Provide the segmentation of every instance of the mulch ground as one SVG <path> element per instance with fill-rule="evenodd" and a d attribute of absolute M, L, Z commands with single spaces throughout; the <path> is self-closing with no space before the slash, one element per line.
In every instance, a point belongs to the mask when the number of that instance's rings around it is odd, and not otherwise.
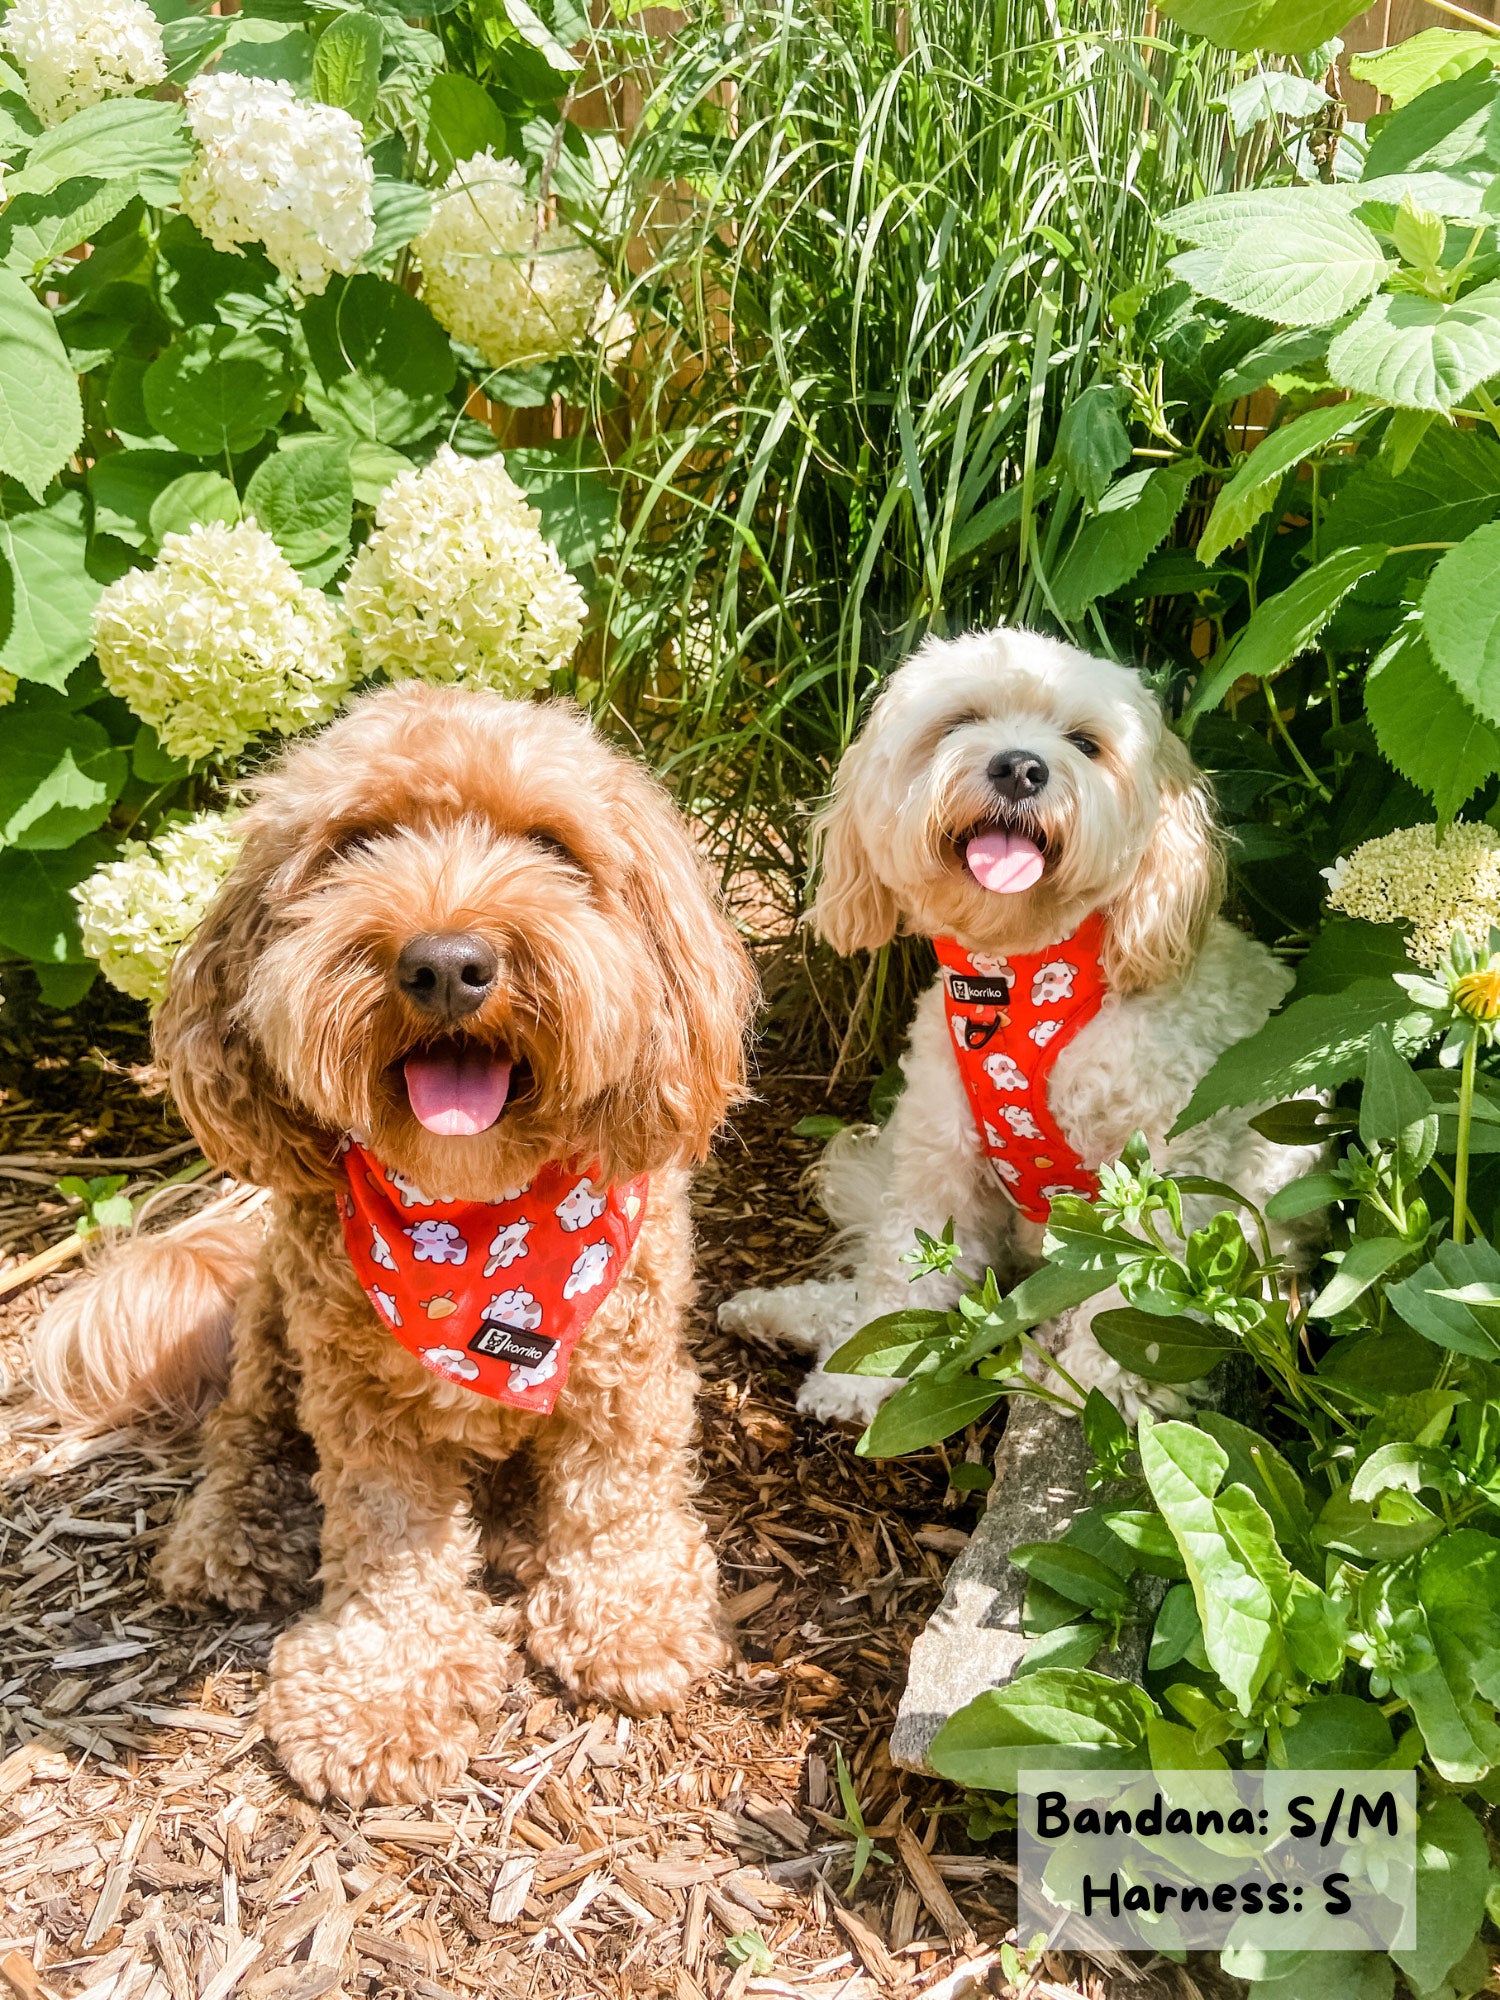
<path fill-rule="evenodd" d="M 62 1445 L 26 1413 L 25 1330 L 68 1266 L 0 1302 L 0 1354 L 9 1378 L 0 1461 L 0 1984 L 31 2000 L 307 2000 L 375 1995 L 671 1996 L 671 2000 L 1011 1993 L 997 1954 L 1014 1921 L 1014 1873 L 1005 1849 L 974 1850 L 956 1792 L 894 1771 L 885 1752 L 911 1641 L 932 1609 L 976 1504 L 949 1489 L 943 1454 L 872 1465 L 853 1455 L 853 1437 L 802 1422 L 792 1406 L 800 1371 L 716 1332 L 712 1310 L 727 1292 L 804 1273 L 825 1229 L 805 1181 L 818 1144 L 791 1135 L 800 1115 L 829 1108 L 816 1078 L 769 1075 L 698 1181 L 702 1298 L 690 1333 L 702 1376 L 702 1496 L 743 1658 L 677 1717 L 640 1722 L 574 1699 L 541 1673 L 521 1680 L 464 1782 L 428 1808 L 319 1809 L 291 1789 L 264 1744 L 255 1711 L 276 1624 L 211 1611 L 192 1619 L 155 1601 L 148 1565 L 194 1475 L 191 1452 L 132 1437 Z M 192 1157 L 185 1132 L 146 1072 L 140 1025 L 103 992 L 63 1019 L 14 1004 L 0 1025 L 0 1275 L 71 1235 L 77 1209 L 54 1192 L 59 1173 L 126 1171 L 144 1188 Z M 1206 1971 L 1121 1959 L 1102 1969 L 1044 1955 L 1022 1983 L 1029 2000 L 1194 2000 L 1229 1989 Z M 851 1885 L 852 1831 L 835 1780 L 841 1754 L 880 1857 Z"/>

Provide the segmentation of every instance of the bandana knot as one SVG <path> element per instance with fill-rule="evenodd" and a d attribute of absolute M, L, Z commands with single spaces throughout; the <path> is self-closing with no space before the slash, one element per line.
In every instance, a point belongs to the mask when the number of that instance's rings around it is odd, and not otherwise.
<path fill-rule="evenodd" d="M 934 940 L 943 975 L 946 1016 L 959 1071 L 973 1114 L 981 1147 L 1004 1194 L 1029 1221 L 1045 1224 L 1053 1197 L 1068 1193 L 1090 1198 L 1097 1192 L 1097 1176 L 1067 1141 L 1050 1110 L 1047 1082 L 1061 1049 L 1098 1013 L 1107 989 L 1099 958 L 1103 919 L 1095 913 L 1070 937 L 1039 952 L 998 957 L 965 953 L 952 938 Z"/>
<path fill-rule="evenodd" d="M 344 1146 L 348 1190 L 338 1196 L 346 1246 L 358 1279 L 383 1325 L 424 1367 L 479 1394 L 538 1415 L 550 1413 L 564 1384 L 578 1339 L 619 1280 L 636 1240 L 650 1185 L 645 1175 L 620 1186 L 600 1185 L 573 1165 L 549 1163 L 528 1183 L 491 1204 L 432 1196 L 373 1158 L 351 1137 Z"/>

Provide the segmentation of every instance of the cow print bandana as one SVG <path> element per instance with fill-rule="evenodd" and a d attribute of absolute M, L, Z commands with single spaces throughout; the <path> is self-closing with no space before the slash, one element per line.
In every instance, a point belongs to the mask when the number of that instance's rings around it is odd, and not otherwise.
<path fill-rule="evenodd" d="M 377 1161 L 353 1138 L 344 1146 L 348 1188 L 338 1199 L 346 1244 L 354 1270 L 382 1323 L 402 1346 L 432 1372 L 506 1405 L 541 1415 L 551 1412 L 564 1385 L 577 1341 L 620 1277 L 637 1238 L 649 1188 L 649 1177 L 601 1187 L 576 1167 L 548 1163 L 529 1184 L 491 1205 L 429 1195 Z"/>
<path fill-rule="evenodd" d="M 1047 1080 L 1062 1048 L 1096 1015 L 1108 990 L 1098 958 L 1104 919 L 1095 913 L 1071 937 L 1039 952 L 995 957 L 966 953 L 950 938 L 934 940 L 943 974 L 946 1014 L 961 1077 L 974 1117 L 982 1149 L 1003 1192 L 1029 1221 L 1046 1223 L 1052 1198 L 1064 1194 L 1094 1197 L 1098 1178 L 1066 1140 L 1050 1111 Z"/>

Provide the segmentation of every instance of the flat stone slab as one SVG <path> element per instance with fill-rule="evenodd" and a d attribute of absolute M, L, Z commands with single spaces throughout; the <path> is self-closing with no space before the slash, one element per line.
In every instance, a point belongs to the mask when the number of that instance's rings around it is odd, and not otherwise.
<path fill-rule="evenodd" d="M 891 1741 L 890 1754 L 897 1766 L 928 1773 L 927 1751 L 941 1726 L 981 1692 L 1009 1682 L 1033 1641 L 1020 1628 L 1027 1576 L 1009 1561 L 1010 1550 L 1025 1542 L 1057 1539 L 1077 1516 L 1103 1497 L 1085 1484 L 1092 1458 L 1077 1419 L 1033 1396 L 1018 1396 L 1011 1401 L 996 1457 L 989 1503 L 967 1547 L 952 1565 L 943 1599 L 913 1647 L 908 1678 Z M 1122 1678 L 1138 1678 L 1144 1665 L 1147 1626 L 1128 1625 L 1120 1649 L 1096 1654 L 1092 1668 Z"/>

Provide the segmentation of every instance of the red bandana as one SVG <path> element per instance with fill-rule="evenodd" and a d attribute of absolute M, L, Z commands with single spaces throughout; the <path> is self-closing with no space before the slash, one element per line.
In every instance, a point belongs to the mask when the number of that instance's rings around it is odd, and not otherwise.
<path fill-rule="evenodd" d="M 1046 1081 L 1061 1049 L 1097 1014 L 1107 990 L 1098 957 L 1104 918 L 1095 913 L 1069 939 L 1035 953 L 998 958 L 967 954 L 950 938 L 935 939 L 936 954 L 944 970 L 945 1006 L 960 1073 L 986 1156 L 1005 1194 L 1030 1222 L 1046 1223 L 1052 1197 L 1065 1192 L 1091 1198 L 1097 1191 L 1096 1175 L 1066 1141 L 1050 1110 Z"/>
<path fill-rule="evenodd" d="M 596 1188 L 586 1174 L 550 1163 L 527 1185 L 495 1205 L 431 1197 L 376 1161 L 352 1140 L 347 1143 L 348 1194 L 339 1198 L 346 1245 L 358 1278 L 384 1325 L 425 1367 L 482 1395 L 536 1414 L 550 1413 L 564 1384 L 576 1342 L 620 1277 L 638 1234 L 650 1180 L 645 1175 L 619 1187 Z"/>

